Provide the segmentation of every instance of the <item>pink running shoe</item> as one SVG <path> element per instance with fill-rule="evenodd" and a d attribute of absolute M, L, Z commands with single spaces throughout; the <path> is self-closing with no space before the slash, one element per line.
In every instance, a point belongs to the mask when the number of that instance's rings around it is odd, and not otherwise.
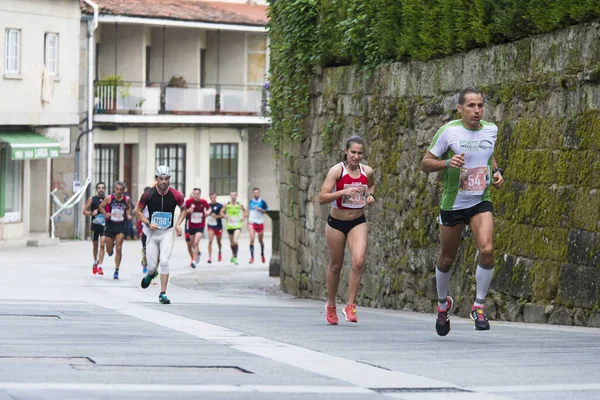
<path fill-rule="evenodd" d="M 326 301 L 326 320 L 328 324 L 333 325 L 337 325 L 338 323 L 338 318 L 336 310 L 336 306 L 330 306 Z"/>
<path fill-rule="evenodd" d="M 347 321 L 357 323 L 358 321 L 356 314 L 356 305 L 354 304 L 348 304 L 344 307 L 343 312 L 344 316 L 345 315 Z"/>

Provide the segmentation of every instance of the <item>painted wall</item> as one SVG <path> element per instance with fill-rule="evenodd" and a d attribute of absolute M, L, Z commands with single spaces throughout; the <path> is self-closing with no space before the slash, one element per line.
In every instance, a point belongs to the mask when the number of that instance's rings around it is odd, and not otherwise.
<path fill-rule="evenodd" d="M 273 210 L 279 209 L 279 193 L 277 189 L 277 181 L 275 171 L 276 165 L 272 147 L 265 145 L 262 141 L 262 135 L 264 132 L 259 129 L 249 129 L 248 135 L 249 149 L 249 160 L 254 160 L 249 163 L 248 182 L 248 190 L 247 195 L 248 199 L 252 198 L 252 190 L 255 186 L 261 189 L 261 196 Z M 270 217 L 265 218 L 265 229 L 270 232 L 272 228 Z"/>
<path fill-rule="evenodd" d="M 207 36 L 206 65 L 206 82 L 209 84 L 219 83 L 225 85 L 261 84 L 264 82 L 264 75 L 266 59 L 266 54 L 256 54 L 248 55 L 248 51 L 258 51 L 265 50 L 266 39 L 264 34 L 258 33 L 232 32 L 222 31 L 219 33 L 215 31 L 208 31 Z M 262 63 L 262 73 L 258 71 Z"/>
<path fill-rule="evenodd" d="M 79 2 L 74 0 L 39 1 L 31 0 L 0 0 L 0 32 L 2 61 L 0 65 L 2 72 L 0 76 L 0 125 L 61 125 L 77 123 L 79 71 L 78 67 L 79 53 L 80 13 Z M 45 40 L 45 33 L 59 33 L 58 73 L 54 80 L 51 101 L 45 104 L 41 103 L 42 80 Z M 20 74 L 7 74 L 4 70 L 4 47 L 6 32 L 8 28 L 21 30 L 20 47 Z"/>
<path fill-rule="evenodd" d="M 100 45 L 98 68 L 98 74 L 100 79 L 104 78 L 108 76 L 121 75 L 125 81 L 141 83 L 145 81 L 145 54 L 146 40 L 145 29 L 143 25 L 111 24 L 101 24 L 100 35 Z M 117 61 L 115 66 L 115 56 Z"/>

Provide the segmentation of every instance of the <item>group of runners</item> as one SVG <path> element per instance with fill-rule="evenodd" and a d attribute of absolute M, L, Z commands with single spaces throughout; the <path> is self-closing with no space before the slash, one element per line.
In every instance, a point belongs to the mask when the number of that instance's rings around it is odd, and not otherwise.
<path fill-rule="evenodd" d="M 493 239 L 494 223 L 490 191 L 491 186 L 499 189 L 504 185 L 503 171 L 498 165 L 494 153 L 498 130 L 495 124 L 483 120 L 484 94 L 478 88 L 468 87 L 459 92 L 457 110 L 461 118 L 448 122 L 437 131 L 421 162 L 421 170 L 426 173 L 443 172 L 443 191 L 438 219 L 440 226 L 440 249 L 435 268 L 438 303 L 435 327 L 438 335 L 445 336 L 450 332 L 450 313 L 455 302 L 448 294 L 452 267 L 458 251 L 463 230 L 469 225 L 478 249 L 478 264 L 476 268 L 476 293 L 470 314 L 477 330 L 489 330 L 490 326 L 485 309 L 485 301 L 494 273 Z M 191 198 L 186 201 L 181 193 L 169 187 L 169 168 L 161 165 L 156 172 L 157 186 L 144 192 L 135 210 L 136 215 L 146 226 L 148 271 L 141 284 L 145 289 L 154 277 L 159 263 L 161 268 L 161 303 L 168 303 L 165 293 L 168 279 L 168 262 L 173 245 L 172 233 L 174 210 L 178 206 L 182 211 L 175 226 L 177 237 L 182 234 L 180 225 L 189 214 L 189 249 L 192 267 L 196 267 L 200 253 L 198 247 L 206 223 L 209 231 L 208 262 L 212 262 L 212 241 L 216 236 L 219 249 L 218 260 L 222 259 L 220 238 L 224 220 L 230 239 L 232 251 L 231 263 L 237 264 L 238 246 L 237 241 L 245 218 L 249 216 L 251 262 L 254 261 L 254 235 L 258 234 L 261 247 L 261 258 L 265 263 L 262 233 L 264 214 L 268 208 L 258 189 L 254 189 L 249 212 L 237 201 L 237 193 L 231 193 L 231 201 L 226 205 L 217 204 L 215 195 L 211 194 L 209 203 L 200 198 L 200 189 L 194 189 Z M 368 230 L 364 208 L 376 203 L 374 169 L 361 163 L 365 152 L 365 142 L 361 137 L 353 136 L 347 140 L 342 161 L 329 169 L 319 195 L 319 204 L 332 204 L 325 231 L 330 260 L 326 275 L 327 297 L 325 312 L 327 324 L 338 325 L 336 299 L 347 243 L 350 251 L 351 263 L 348 281 L 347 301 L 342 311 L 347 321 L 358 323 L 355 301 L 362 277 L 368 238 Z M 106 186 L 100 183 L 96 187 L 98 194 L 89 199 L 84 214 L 92 217 L 95 261 L 92 272 L 102 274 L 104 246 L 100 246 L 99 255 L 96 241 L 106 236 L 106 252 L 111 256 L 116 245 L 114 278 L 118 278 L 123 238 L 122 223 L 132 217 L 127 197 L 123 195 L 124 182 L 115 182 L 114 194 L 105 197 Z"/>
<path fill-rule="evenodd" d="M 167 165 L 157 167 L 153 186 L 146 187 L 137 205 L 133 207 L 128 196 L 124 195 L 125 183 L 121 181 L 115 182 L 113 193 L 106 196 L 106 186 L 102 181 L 96 184 L 96 195 L 88 199 L 83 211 L 84 215 L 91 217 L 91 229 L 94 261 L 92 269 L 93 274 L 104 275 L 103 266 L 105 255 L 112 256 L 115 252 L 115 269 L 112 279 L 118 279 L 122 256 L 122 248 L 128 222 L 135 216 L 142 225 L 142 270 L 145 275 L 141 283 L 142 288 L 147 288 L 158 273 L 160 265 L 160 277 L 161 291 L 158 300 L 164 304 L 171 304 L 166 295 L 169 275 L 169 261 L 174 245 L 174 236 L 183 236 L 181 225 L 185 220 L 185 234 L 191 259 L 190 266 L 195 269 L 200 261 L 200 243 L 206 227 L 208 230 L 208 263 L 212 263 L 212 245 L 215 238 L 218 246 L 217 262 L 222 262 L 222 245 L 221 240 L 223 229 L 228 232 L 232 254 L 230 262 L 238 265 L 238 240 L 245 220 L 249 219 L 248 227 L 250 234 L 250 263 L 254 263 L 254 242 L 257 235 L 261 250 L 261 262 L 266 263 L 264 248 L 264 218 L 269 206 L 260 196 L 260 189 L 254 187 L 248 210 L 238 202 L 236 192 L 230 193 L 230 201 L 224 205 L 216 201 L 216 193 L 210 193 L 210 203 L 201 198 L 201 189 L 194 188 L 189 199 L 185 199 L 183 194 L 170 186 L 170 170 Z M 175 212 L 178 207 L 181 211 L 175 224 Z"/>
<path fill-rule="evenodd" d="M 494 156 L 494 151 L 498 130 L 495 124 L 483 120 L 484 104 L 484 93 L 477 88 L 469 87 L 459 92 L 457 110 L 461 118 L 448 122 L 437 131 L 421 162 L 421 170 L 426 173 L 442 171 L 443 175 L 443 189 L 438 220 L 440 227 L 440 249 L 435 268 L 438 303 L 435 327 L 438 335 L 445 336 L 450 332 L 450 315 L 454 302 L 448 293 L 452 267 L 458 251 L 463 231 L 467 225 L 472 232 L 478 251 L 478 263 L 475 274 L 476 282 L 476 293 L 470 315 L 476 330 L 489 330 L 490 326 L 484 304 L 494 273 L 493 239 L 494 225 L 490 186 L 500 189 L 504 183 L 503 173 Z M 327 299 L 325 306 L 327 324 L 338 325 L 336 300 L 346 244 L 350 247 L 351 264 L 348 280 L 348 296 L 342 312 L 348 322 L 358 322 L 355 300 L 361 280 L 367 245 L 368 232 L 364 208 L 376 202 L 374 172 L 372 168 L 361 163 L 365 150 L 364 140 L 356 135 L 348 139 L 344 151 L 344 159 L 329 170 L 320 191 L 319 204 L 332 204 L 325 231 L 330 260 L 326 275 Z"/>

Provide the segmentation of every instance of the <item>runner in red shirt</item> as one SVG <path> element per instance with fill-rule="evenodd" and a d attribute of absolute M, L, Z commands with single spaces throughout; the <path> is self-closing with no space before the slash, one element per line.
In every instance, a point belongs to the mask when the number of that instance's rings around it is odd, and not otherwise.
<path fill-rule="evenodd" d="M 325 235 L 330 256 L 330 262 L 326 274 L 327 293 L 326 312 L 326 321 L 332 325 L 338 325 L 338 319 L 336 309 L 336 297 L 343 265 L 346 245 L 350 245 L 351 267 L 348 276 L 347 302 L 343 310 L 346 320 L 352 322 L 357 322 L 355 299 L 357 295 L 363 273 L 363 267 L 367 246 L 368 232 L 364 208 L 375 203 L 375 174 L 372 168 L 361 163 L 364 152 L 364 140 L 357 136 L 351 136 L 346 143 L 343 162 L 337 164 L 330 169 L 320 191 L 319 198 L 319 204 L 331 203 L 332 207 L 328 218 Z"/>
<path fill-rule="evenodd" d="M 200 257 L 199 244 L 203 234 L 205 226 L 205 217 L 208 215 L 206 211 L 211 209 L 207 201 L 200 197 L 201 189 L 197 188 L 193 188 L 192 197 L 186 201 L 186 207 L 189 218 L 189 233 L 192 250 L 191 254 L 196 254 L 198 255 L 196 259 L 192 258 L 190 265 L 192 268 L 196 268 L 196 266 L 199 262 Z"/>

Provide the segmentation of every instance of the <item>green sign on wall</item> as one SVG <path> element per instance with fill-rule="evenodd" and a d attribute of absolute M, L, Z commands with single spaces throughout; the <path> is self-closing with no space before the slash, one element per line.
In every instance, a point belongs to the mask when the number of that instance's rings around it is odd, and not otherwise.
<path fill-rule="evenodd" d="M 14 160 L 39 159 L 43 159 L 59 157 L 60 153 L 60 144 L 42 135 L 29 131 L 20 131 L 18 132 L 12 131 L 10 132 L 0 132 L 0 141 L 8 144 L 11 149 L 11 159 Z"/>

